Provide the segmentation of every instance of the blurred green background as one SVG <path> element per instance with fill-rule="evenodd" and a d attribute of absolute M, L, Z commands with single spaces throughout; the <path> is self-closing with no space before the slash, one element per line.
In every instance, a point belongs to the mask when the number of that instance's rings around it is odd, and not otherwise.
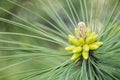
<path fill-rule="evenodd" d="M 22 49 L 26 48 L 30 48 L 30 46 L 21 45 L 17 45 L 5 43 L 0 41 L 0 48 L 1 49 L 0 52 L 0 80 L 17 80 L 23 77 L 27 76 L 27 74 L 31 74 L 31 72 L 38 71 L 43 68 L 51 67 L 55 65 L 59 64 L 64 61 L 61 57 L 58 57 L 54 62 L 51 60 L 54 60 L 54 57 L 50 58 L 43 56 L 41 57 L 37 57 L 37 55 L 25 57 L 23 57 L 19 54 L 23 54 L 27 56 L 27 54 L 32 53 L 43 53 L 39 51 L 29 50 L 11 50 L 13 49 L 7 50 L 3 50 L 3 46 L 4 47 L 10 47 L 8 46 L 17 47 L 15 46 L 23 48 Z M 52 23 L 54 23 L 54 22 L 48 14 L 44 11 L 49 10 L 45 7 L 43 6 L 45 5 L 38 0 L 11 0 L 12 1 L 11 3 L 10 0 L 8 0 L 0 0 L 0 7 L 4 8 L 4 9 L 9 11 L 13 13 L 21 18 L 26 20 L 36 26 L 42 26 L 38 23 L 40 22 L 45 25 L 50 27 L 49 28 L 52 30 L 57 30 L 37 16 L 34 15 L 35 13 L 41 15 L 43 17 L 44 17 Z M 39 46 L 39 45 L 50 47 L 54 49 L 56 49 L 62 52 L 64 52 L 64 50 L 59 47 L 61 45 L 51 43 L 43 40 L 23 36 L 11 35 L 8 34 L 4 35 L 0 34 L 0 39 L 9 40 L 18 41 L 22 42 Z M 33 34 L 36 36 L 40 36 L 44 37 L 43 35 L 39 35 L 33 32 L 27 31 L 24 29 L 22 29 L 11 24 L 7 24 L 4 22 L 0 21 L 0 32 L 16 32 L 20 33 Z M 0 17 L 5 18 L 9 20 L 16 21 L 16 22 L 26 24 L 24 21 L 20 20 L 14 16 L 9 14 L 6 12 L 0 9 Z M 70 25 L 67 20 L 65 15 L 63 14 L 62 13 L 59 8 L 61 6 L 56 0 L 52 0 L 52 5 L 56 6 L 56 5 L 58 6 L 54 8 L 57 8 L 59 13 L 62 17 L 65 22 L 66 20 L 66 24 L 68 24 Z M 109 10 L 108 12 L 112 9 L 116 1 L 117 0 L 110 0 L 104 4 L 106 5 L 104 6 L 109 5 L 108 10 Z M 73 0 L 72 2 L 77 10 L 80 17 L 82 17 L 82 16 L 79 11 L 79 5 L 77 1 L 78 0 Z M 58 0 L 67 11 L 67 12 L 71 12 L 68 10 L 68 6 L 67 6 L 65 1 L 63 0 Z M 43 29 L 44 30 L 51 34 L 55 34 L 46 30 L 47 27 L 42 27 Z M 87 4 L 88 8 L 89 8 L 91 1 L 92 0 L 88 0 Z M 102 17 L 106 16 L 107 12 L 103 12 Z M 32 12 L 30 12 L 22 8 L 27 8 L 31 10 Z M 95 0 L 94 7 L 96 7 L 97 7 L 97 3 L 96 0 Z M 101 2 L 99 5 L 103 5 L 102 1 L 103 2 L 105 0 L 101 0 Z M 13 57 L 15 56 L 10 57 L 12 55 L 18 55 L 18 57 Z M 43 3 L 48 4 L 47 0 Z M 12 2 L 14 2 L 18 4 L 17 5 L 13 3 Z M 88 9 L 88 14 L 90 10 L 91 9 Z M 29 72 L 24 72 L 24 71 L 28 71 Z M 119 6 L 118 9 L 119 10 L 120 10 Z M 93 10 L 94 12 L 95 8 Z M 55 47 L 58 46 L 57 48 Z M 45 60 L 45 65 L 44 63 Z M 98 6 L 100 7 L 102 6 Z M 32 13 L 33 11 L 34 13 Z M 9 57 L 7 57 L 8 55 Z M 20 7 L 21 6 L 23 7 Z M 102 21 L 102 18 L 101 19 Z M 5 57 L 2 57 L 3 56 Z M 6 57 L 8 58 L 5 58 Z M 26 61 L 27 60 L 29 61 Z M 51 63 L 53 64 L 50 64 Z"/>

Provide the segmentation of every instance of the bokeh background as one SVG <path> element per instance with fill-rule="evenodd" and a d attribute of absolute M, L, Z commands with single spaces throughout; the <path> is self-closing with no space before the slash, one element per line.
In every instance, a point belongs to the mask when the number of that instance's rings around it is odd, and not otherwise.
<path fill-rule="evenodd" d="M 28 45 L 16 44 L 12 44 L 8 42 L 5 42 L 5 40 L 8 41 L 13 41 L 13 43 L 16 41 L 34 45 L 39 46 L 46 47 L 49 49 L 49 47 L 58 51 L 59 52 L 65 53 L 64 49 L 60 47 L 62 46 L 42 39 L 33 38 L 21 35 L 20 36 L 16 35 L 4 34 L 0 33 L 0 80 L 16 80 L 21 79 L 21 78 L 26 76 L 32 72 L 34 72 L 34 73 L 42 69 L 43 68 L 51 67 L 65 61 L 59 56 L 52 57 L 40 56 L 39 57 L 39 53 L 41 53 L 47 52 L 51 51 L 43 48 L 42 47 L 42 51 L 39 51 L 39 48 L 31 48 L 32 47 Z M 61 35 L 56 33 L 58 30 L 52 26 L 42 19 L 39 17 L 41 16 L 43 17 L 52 23 L 56 25 L 56 22 L 53 20 L 56 18 L 55 15 L 50 12 L 51 11 L 49 7 L 50 7 L 48 0 L 43 1 L 41 0 L 0 0 L 0 17 L 3 18 L 20 23 L 27 25 L 30 27 L 31 27 L 31 23 L 32 24 L 37 27 L 36 29 L 41 30 L 41 29 L 47 32 L 46 35 L 49 34 L 53 35 L 55 30 L 55 38 L 57 35 Z M 102 13 L 102 15 L 100 15 L 100 19 L 98 19 L 96 18 L 99 23 L 99 25 L 97 25 L 102 27 L 104 25 L 100 22 L 107 16 L 108 13 L 112 11 L 110 10 L 113 9 L 114 5 L 116 2 L 116 0 L 87 0 L 88 14 L 89 16 L 90 14 L 91 8 L 90 10 L 91 2 L 92 1 L 94 5 L 94 6 L 92 9 L 94 14 L 96 13 L 93 18 L 99 15 L 96 14 L 99 13 L 99 8 L 103 6 L 104 5 Z M 35 33 L 35 31 L 29 31 L 25 29 L 16 26 L 19 24 L 12 23 L 16 25 L 14 25 L 5 23 L 6 22 L 0 20 L 0 32 L 9 32 L 20 33 L 29 34 L 46 38 L 45 36 Z M 67 8 L 69 7 L 66 2 L 67 1 L 61 0 L 50 0 L 51 3 L 50 3 L 56 10 L 62 19 L 70 29 L 72 31 L 73 29 L 70 22 L 68 20 L 61 10 L 61 6 L 69 13 L 70 13 L 70 10 Z M 75 8 L 81 19 L 81 21 L 84 21 L 83 16 L 80 11 L 81 11 L 79 3 L 78 4 L 77 0 L 71 0 L 71 2 Z M 115 11 L 115 15 L 116 14 L 118 13 L 120 9 L 120 4 Z M 75 17 L 77 22 L 79 21 L 75 15 L 77 13 L 73 13 L 74 17 Z M 20 47 L 20 49 L 17 49 L 17 47 Z M 80 1 L 83 3 L 84 0 Z M 120 15 L 118 18 L 119 21 L 120 17 Z M 70 14 L 68 15 L 72 16 L 72 14 Z M 29 47 L 30 48 L 32 49 L 30 51 Z M 9 22 L 7 23 L 11 23 L 13 22 Z M 63 37 L 61 36 L 61 38 L 65 38 Z M 73 19 L 75 18 L 70 17 Z M 23 21 L 26 20 L 27 22 Z M 34 80 L 38 78 L 33 79 Z M 32 54 L 35 53 L 37 54 Z M 99 6 L 98 4 L 99 2 Z M 54 63 L 53 61 L 54 59 Z"/>

